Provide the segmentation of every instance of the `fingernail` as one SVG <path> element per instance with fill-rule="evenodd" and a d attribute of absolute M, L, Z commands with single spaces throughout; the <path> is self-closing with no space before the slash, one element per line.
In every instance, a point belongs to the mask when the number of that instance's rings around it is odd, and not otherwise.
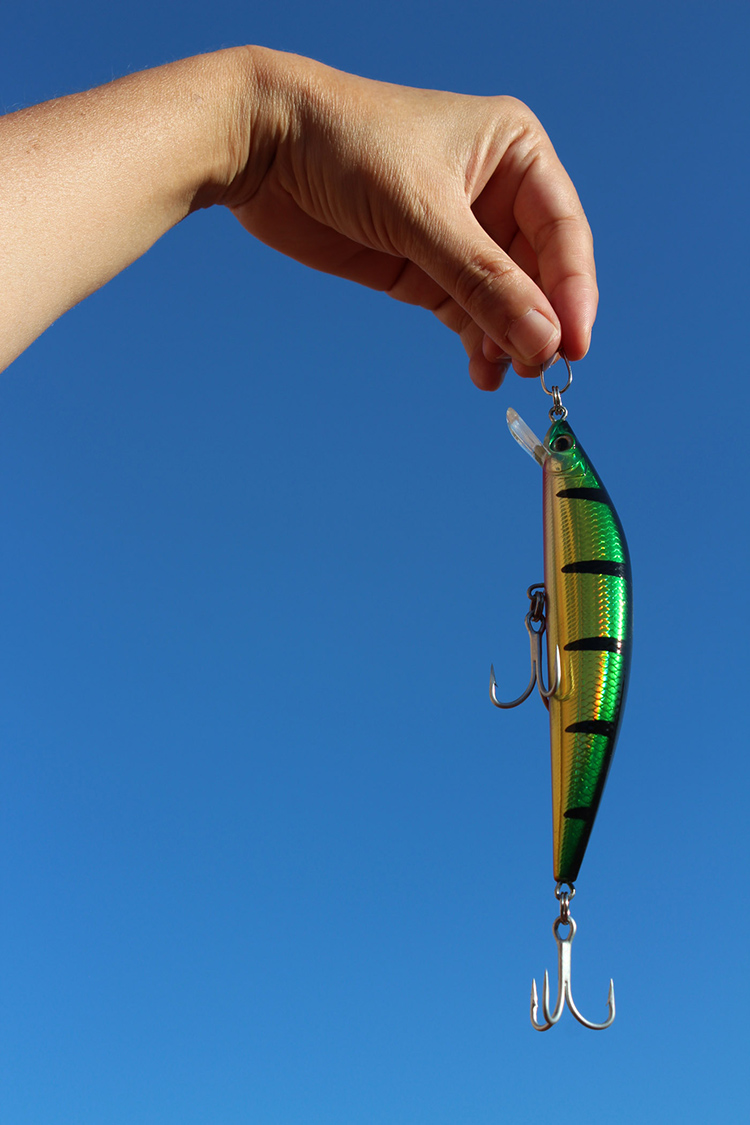
<path fill-rule="evenodd" d="M 537 356 L 541 353 L 555 340 L 559 337 L 558 329 L 542 314 L 537 309 L 531 309 L 523 316 L 514 322 L 507 334 L 507 338 L 518 353 L 521 360 L 529 364 L 533 364 Z"/>

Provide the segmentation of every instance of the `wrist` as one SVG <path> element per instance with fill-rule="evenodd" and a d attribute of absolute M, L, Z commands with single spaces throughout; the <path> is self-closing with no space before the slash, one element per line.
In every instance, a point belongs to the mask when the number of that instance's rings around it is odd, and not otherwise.
<path fill-rule="evenodd" d="M 227 142 L 226 163 L 222 181 L 210 195 L 210 201 L 235 209 L 252 200 L 272 167 L 274 176 L 290 189 L 296 188 L 307 159 L 306 151 L 312 137 L 330 134 L 330 119 L 336 117 L 336 79 L 349 78 L 322 64 L 302 56 L 253 45 L 236 48 L 221 53 L 228 71 L 231 93 L 226 99 L 229 115 L 224 134 Z"/>
<path fill-rule="evenodd" d="M 219 204 L 232 207 L 253 195 L 276 158 L 281 142 L 288 131 L 294 97 L 292 69 L 287 61 L 297 57 L 258 46 L 242 46 L 221 51 L 204 57 L 211 70 L 212 94 L 218 119 L 215 134 L 218 140 L 190 210 Z"/>

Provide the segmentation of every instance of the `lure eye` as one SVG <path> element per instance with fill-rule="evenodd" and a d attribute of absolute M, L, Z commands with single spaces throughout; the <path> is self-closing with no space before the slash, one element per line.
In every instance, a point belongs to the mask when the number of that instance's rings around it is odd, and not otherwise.
<path fill-rule="evenodd" d="M 561 453 L 566 452 L 573 448 L 574 444 L 573 438 L 569 435 L 564 434 L 557 437 L 553 443 L 552 448 L 554 452 Z"/>

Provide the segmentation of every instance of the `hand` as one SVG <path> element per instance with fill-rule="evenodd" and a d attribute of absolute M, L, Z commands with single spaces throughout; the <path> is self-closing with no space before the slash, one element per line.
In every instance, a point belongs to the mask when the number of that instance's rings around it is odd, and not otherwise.
<path fill-rule="evenodd" d="M 218 202 L 230 206 L 246 228 L 272 246 L 315 268 L 344 276 L 431 310 L 462 337 L 474 382 L 485 390 L 499 387 L 511 356 L 519 373 L 532 374 L 562 346 L 571 360 L 582 358 L 588 347 L 597 299 L 590 231 L 576 194 L 541 125 L 525 106 L 511 98 L 479 98 L 389 85 L 351 76 L 296 56 L 250 46 L 187 59 L 0 118 L 0 371 L 61 314 L 117 274 L 192 210 Z"/>
<path fill-rule="evenodd" d="M 511 97 L 475 97 L 390 85 L 352 76 L 296 56 L 249 47 L 247 97 L 237 102 L 234 159 L 238 170 L 222 199 L 251 233 L 282 252 L 314 268 L 351 279 L 430 310 L 459 335 L 470 358 L 469 373 L 477 386 L 491 391 L 499 386 L 511 360 L 520 375 L 538 375 L 539 365 L 562 348 L 573 361 L 587 352 L 598 299 L 590 229 L 574 188 L 539 121 L 522 103 Z"/>

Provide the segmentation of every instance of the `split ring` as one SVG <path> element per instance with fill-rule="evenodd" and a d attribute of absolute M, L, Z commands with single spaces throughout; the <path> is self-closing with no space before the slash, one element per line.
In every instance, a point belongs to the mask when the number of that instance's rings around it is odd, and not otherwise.
<path fill-rule="evenodd" d="M 559 354 L 563 360 L 567 368 L 568 378 L 564 387 L 558 389 L 558 393 L 563 393 L 570 387 L 573 378 L 571 365 L 567 357 L 561 350 Z M 544 367 L 542 364 L 540 371 L 541 386 L 545 393 L 554 397 L 555 387 L 551 390 L 547 389 L 544 378 Z"/>

